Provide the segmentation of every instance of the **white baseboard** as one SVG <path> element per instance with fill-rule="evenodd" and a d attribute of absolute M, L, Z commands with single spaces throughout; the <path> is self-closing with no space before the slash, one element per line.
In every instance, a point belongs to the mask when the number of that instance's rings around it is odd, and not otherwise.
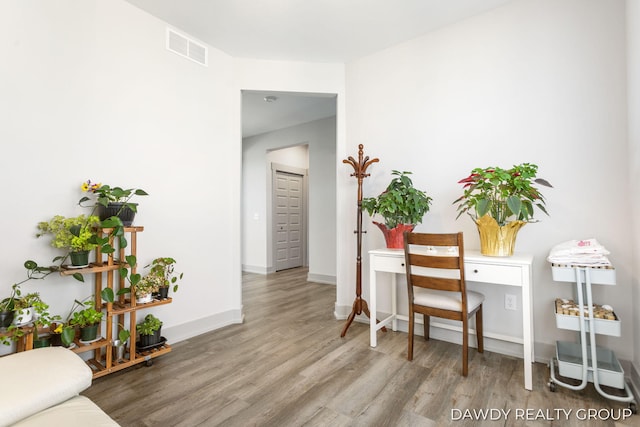
<path fill-rule="evenodd" d="M 225 312 L 219 313 L 203 318 L 167 328 L 163 328 L 162 333 L 170 343 L 174 343 L 178 342 L 233 324 L 243 324 L 244 316 L 241 309 L 239 310 L 232 310 Z"/>
<path fill-rule="evenodd" d="M 309 272 L 307 277 L 307 281 L 317 283 L 332 285 L 336 285 L 336 276 L 317 274 Z"/>
<path fill-rule="evenodd" d="M 336 303 L 334 307 L 334 317 L 338 320 L 346 320 L 351 312 L 352 308 L 352 305 L 346 306 L 341 306 Z"/>
<path fill-rule="evenodd" d="M 243 263 L 242 268 L 243 272 L 259 274 L 265 275 L 269 273 L 269 271 L 267 267 L 258 266 L 244 265 Z"/>

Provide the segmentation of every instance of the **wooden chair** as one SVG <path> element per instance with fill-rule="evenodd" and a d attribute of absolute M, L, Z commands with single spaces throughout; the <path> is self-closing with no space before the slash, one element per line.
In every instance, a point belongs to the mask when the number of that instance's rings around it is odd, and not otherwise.
<path fill-rule="evenodd" d="M 413 360 L 413 352 L 415 313 L 422 313 L 424 317 L 424 338 L 429 341 L 430 316 L 461 321 L 463 342 L 462 376 L 468 376 L 468 341 L 469 319 L 475 314 L 477 345 L 478 352 L 483 353 L 482 318 L 482 304 L 485 295 L 466 289 L 464 274 L 464 256 L 463 233 L 445 234 L 430 234 L 405 232 L 404 237 L 405 259 L 409 307 L 408 360 Z"/>

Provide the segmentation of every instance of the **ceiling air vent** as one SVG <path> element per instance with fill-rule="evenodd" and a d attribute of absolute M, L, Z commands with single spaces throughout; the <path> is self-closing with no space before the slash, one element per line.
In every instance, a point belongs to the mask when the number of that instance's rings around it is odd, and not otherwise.
<path fill-rule="evenodd" d="M 184 35 L 179 33 L 167 27 L 167 38 L 166 36 L 167 49 L 179 55 L 187 58 L 202 65 L 207 66 L 207 48 L 203 45 Z"/>

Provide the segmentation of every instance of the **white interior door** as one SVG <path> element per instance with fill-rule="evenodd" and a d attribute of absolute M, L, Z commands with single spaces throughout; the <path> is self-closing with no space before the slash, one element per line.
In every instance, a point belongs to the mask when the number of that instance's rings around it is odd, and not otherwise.
<path fill-rule="evenodd" d="M 303 176 L 281 171 L 276 171 L 274 182 L 274 219 L 273 223 L 274 227 L 273 234 L 275 241 L 275 267 L 276 271 L 303 266 Z"/>

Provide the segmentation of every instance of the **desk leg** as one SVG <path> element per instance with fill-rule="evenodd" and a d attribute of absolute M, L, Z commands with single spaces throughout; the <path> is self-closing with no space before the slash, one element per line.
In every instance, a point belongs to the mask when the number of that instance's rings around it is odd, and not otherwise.
<path fill-rule="evenodd" d="M 393 317 L 392 322 L 392 330 L 397 332 L 397 288 L 396 283 L 397 278 L 395 273 L 391 273 L 392 278 L 391 279 L 391 295 L 392 313 Z"/>
<path fill-rule="evenodd" d="M 370 266 L 369 284 L 370 282 L 370 347 L 377 347 L 377 331 L 376 327 L 377 319 L 377 298 L 376 271 Z"/>
<path fill-rule="evenodd" d="M 531 290 L 529 277 L 524 278 L 524 284 L 522 287 L 522 304 L 523 326 L 523 347 L 524 369 L 524 377 L 525 389 L 532 390 L 532 378 L 533 348 L 533 327 L 531 315 Z"/>

